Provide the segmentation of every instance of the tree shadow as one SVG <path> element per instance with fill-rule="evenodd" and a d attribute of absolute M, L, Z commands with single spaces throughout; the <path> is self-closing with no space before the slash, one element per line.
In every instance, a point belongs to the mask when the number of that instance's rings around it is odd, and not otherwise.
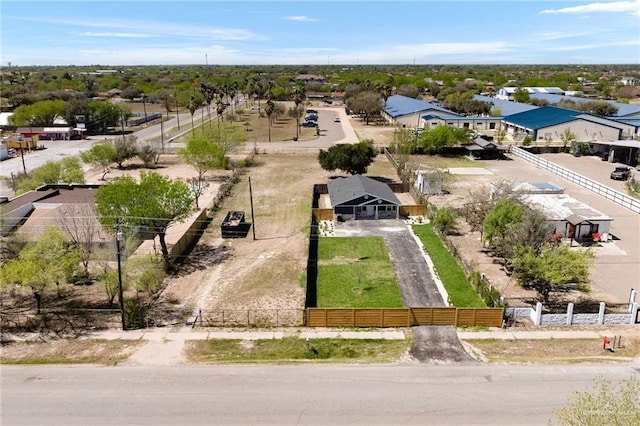
<path fill-rule="evenodd" d="M 231 247 L 225 244 L 214 246 L 206 244 L 197 244 L 191 251 L 184 254 L 176 264 L 175 272 L 171 275 L 174 277 L 183 277 L 191 274 L 199 270 L 205 269 L 213 265 L 220 264 L 230 257 L 231 251 Z"/>

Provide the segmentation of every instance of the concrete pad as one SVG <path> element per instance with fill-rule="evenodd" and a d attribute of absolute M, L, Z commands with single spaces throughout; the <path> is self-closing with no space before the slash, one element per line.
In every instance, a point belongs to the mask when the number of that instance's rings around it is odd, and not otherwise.
<path fill-rule="evenodd" d="M 461 175 L 490 175 L 495 174 L 489 170 L 485 168 L 477 167 L 452 167 L 447 169 L 450 174 Z"/>

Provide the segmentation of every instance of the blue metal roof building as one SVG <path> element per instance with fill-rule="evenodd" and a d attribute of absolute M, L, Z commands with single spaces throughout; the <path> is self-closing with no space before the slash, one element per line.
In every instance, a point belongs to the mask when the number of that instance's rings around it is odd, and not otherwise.
<path fill-rule="evenodd" d="M 418 127 L 422 116 L 428 114 L 435 114 L 444 117 L 460 117 L 460 115 L 454 112 L 425 101 L 399 95 L 395 95 L 388 98 L 384 110 L 384 114 L 389 121 L 397 125 L 401 125 L 404 127 Z"/>
<path fill-rule="evenodd" d="M 636 131 L 633 126 L 611 119 L 599 117 L 594 115 L 568 109 L 550 106 L 546 106 L 505 117 L 503 121 L 506 127 L 507 132 L 516 135 L 528 134 L 536 141 L 544 140 L 551 141 L 562 140 L 562 134 L 566 128 L 572 133 L 577 140 L 592 142 L 623 139 L 623 137 L 634 137 Z"/>
<path fill-rule="evenodd" d="M 572 110 L 555 107 L 546 106 L 527 111 L 526 111 L 508 116 L 504 120 L 506 123 L 527 129 L 535 130 L 576 120 L 576 116 L 582 113 Z"/>

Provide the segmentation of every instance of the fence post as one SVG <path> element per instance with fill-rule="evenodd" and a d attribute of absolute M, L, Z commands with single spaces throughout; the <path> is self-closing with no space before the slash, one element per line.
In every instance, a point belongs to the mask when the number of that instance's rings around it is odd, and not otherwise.
<path fill-rule="evenodd" d="M 572 324 L 572 320 L 574 307 L 574 303 L 568 303 L 567 308 L 567 312 L 566 325 L 570 325 Z"/>
<path fill-rule="evenodd" d="M 600 302 L 599 308 L 598 319 L 598 324 L 602 325 L 604 324 L 605 312 L 605 304 L 604 302 Z"/>
<path fill-rule="evenodd" d="M 538 302 L 536 304 L 535 320 L 535 324 L 536 326 L 540 326 L 541 325 L 542 307 L 542 303 Z"/>
<path fill-rule="evenodd" d="M 202 310 L 200 307 L 199 312 L 199 317 L 200 327 L 203 327 L 203 325 Z"/>

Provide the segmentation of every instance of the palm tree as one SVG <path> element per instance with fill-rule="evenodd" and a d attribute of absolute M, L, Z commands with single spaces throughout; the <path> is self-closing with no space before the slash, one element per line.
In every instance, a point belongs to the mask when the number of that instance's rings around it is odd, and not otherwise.
<path fill-rule="evenodd" d="M 222 99 L 222 94 L 218 94 L 220 95 L 216 101 L 216 110 L 218 117 L 218 129 L 220 129 L 220 124 L 223 119 L 223 114 L 225 109 L 225 105 Z"/>
<path fill-rule="evenodd" d="M 191 114 L 192 130 L 192 136 L 194 133 L 194 123 L 193 118 L 194 114 L 198 107 L 198 104 L 194 96 L 191 96 L 188 103 L 188 110 L 189 110 Z"/>
<path fill-rule="evenodd" d="M 301 104 L 303 104 L 306 98 L 306 90 L 304 85 L 296 85 L 293 90 L 293 99 L 295 104 L 296 124 L 297 122 L 296 131 L 296 141 L 299 137 L 300 117 L 300 111 L 299 109 Z"/>
<path fill-rule="evenodd" d="M 205 102 L 207 106 L 209 125 L 211 128 L 210 106 L 215 94 L 216 90 L 214 86 L 211 86 L 204 83 L 202 83 L 200 87 L 200 90 L 203 96 Z"/>
<path fill-rule="evenodd" d="M 267 115 L 268 121 L 268 139 L 270 143 L 271 141 L 271 117 L 275 110 L 275 104 L 270 98 L 266 103 L 264 110 L 266 115 Z"/>

